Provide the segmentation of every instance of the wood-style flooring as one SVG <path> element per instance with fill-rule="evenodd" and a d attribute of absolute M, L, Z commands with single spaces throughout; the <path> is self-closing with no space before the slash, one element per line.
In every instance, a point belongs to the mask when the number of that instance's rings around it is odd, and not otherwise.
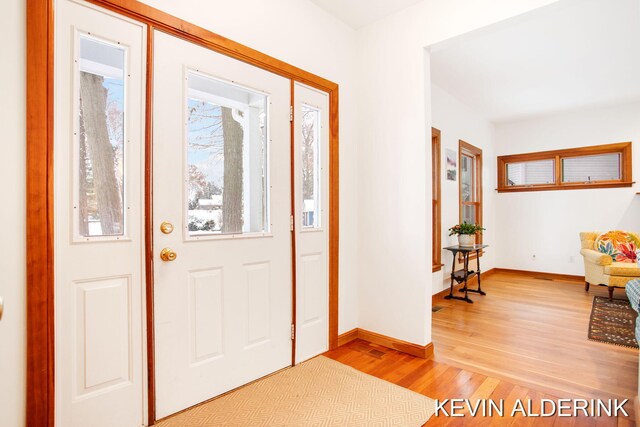
<path fill-rule="evenodd" d="M 593 285 L 587 294 L 582 283 L 552 281 L 513 273 L 495 273 L 483 280 L 483 289 L 487 291 L 488 296 L 470 295 L 476 302 L 471 304 L 437 298 L 433 305 L 444 308 L 432 315 L 432 337 L 436 351 L 435 360 L 464 368 L 473 367 L 474 371 L 513 380 L 545 391 L 587 397 L 634 398 L 638 391 L 638 350 L 587 340 L 589 319 L 594 295 L 607 296 L 607 288 Z M 615 290 L 614 298 L 626 298 L 624 290 Z"/>
<path fill-rule="evenodd" d="M 509 408 L 516 399 L 530 399 L 537 403 L 543 398 L 556 400 L 560 398 L 627 398 L 631 401 L 625 406 L 630 418 L 578 418 L 472 417 L 457 418 L 433 417 L 426 426 L 504 425 L 561 426 L 634 426 L 633 402 L 638 386 L 638 350 L 587 341 L 587 331 L 593 295 L 606 296 L 606 288 L 593 286 L 587 295 L 581 283 L 554 281 L 513 273 L 496 273 L 482 279 L 487 296 L 471 295 L 474 304 L 436 297 L 433 304 L 443 308 L 433 314 L 433 341 L 436 354 L 430 359 L 424 360 L 360 340 L 354 341 L 325 355 L 367 373 L 408 388 L 436 399 L 457 398 L 505 400 L 505 407 Z M 618 289 L 614 297 L 624 297 L 624 292 Z"/>

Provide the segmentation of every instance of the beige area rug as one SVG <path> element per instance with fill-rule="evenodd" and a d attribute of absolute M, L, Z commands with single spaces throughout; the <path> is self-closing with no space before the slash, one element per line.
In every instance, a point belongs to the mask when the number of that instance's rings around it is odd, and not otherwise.
<path fill-rule="evenodd" d="M 417 427 L 422 426 L 434 412 L 435 402 L 430 398 L 356 370 L 326 357 L 320 356 L 260 380 L 233 392 L 157 423 L 157 427 L 234 426 L 388 426 Z"/>

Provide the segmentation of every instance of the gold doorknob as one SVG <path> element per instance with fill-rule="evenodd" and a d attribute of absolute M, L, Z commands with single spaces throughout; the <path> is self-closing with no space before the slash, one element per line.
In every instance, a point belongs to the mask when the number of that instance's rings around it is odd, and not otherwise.
<path fill-rule="evenodd" d="M 160 257 L 163 261 L 168 262 L 173 261 L 177 258 L 177 254 L 172 249 L 168 248 L 163 248 L 160 253 Z"/>
<path fill-rule="evenodd" d="M 165 234 L 170 234 L 174 229 L 174 225 L 169 222 L 165 221 L 161 223 L 160 228 L 161 232 Z"/>

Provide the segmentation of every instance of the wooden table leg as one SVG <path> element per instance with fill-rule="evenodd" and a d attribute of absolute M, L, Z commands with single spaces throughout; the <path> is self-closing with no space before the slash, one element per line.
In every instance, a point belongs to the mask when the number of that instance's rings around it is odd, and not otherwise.
<path fill-rule="evenodd" d="M 480 259 L 480 250 L 476 251 L 477 268 L 478 286 L 477 293 L 481 294 L 482 295 L 486 295 L 486 293 L 485 292 L 481 290 L 481 278 Z"/>
<path fill-rule="evenodd" d="M 468 273 L 469 252 L 465 252 L 463 255 L 464 280 L 464 282 L 465 300 L 469 300 L 468 295 L 468 277 L 467 279 Z"/>
<path fill-rule="evenodd" d="M 453 257 L 452 267 L 451 274 L 450 291 L 449 295 L 445 295 L 444 299 L 452 299 L 457 298 L 453 295 L 454 283 L 455 261 L 455 256 L 456 254 L 454 252 Z"/>

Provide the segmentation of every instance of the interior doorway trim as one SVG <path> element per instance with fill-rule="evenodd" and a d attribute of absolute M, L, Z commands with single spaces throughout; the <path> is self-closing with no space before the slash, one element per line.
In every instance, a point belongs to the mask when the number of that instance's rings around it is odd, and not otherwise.
<path fill-rule="evenodd" d="M 54 426 L 54 323 L 53 212 L 53 40 L 53 0 L 27 0 L 26 59 L 27 63 L 26 78 L 27 111 L 26 118 L 26 194 L 26 231 L 27 247 L 26 251 L 27 343 L 26 426 Z"/>
<path fill-rule="evenodd" d="M 26 0 L 27 14 L 26 48 L 27 84 L 26 138 L 27 142 L 27 216 L 26 220 L 27 232 L 27 368 L 26 407 L 27 425 L 35 427 L 53 427 L 55 402 L 54 361 L 55 340 L 54 319 L 54 258 L 53 123 L 54 0 Z M 339 226 L 339 86 L 335 83 L 291 65 L 135 0 L 86 0 L 91 3 L 146 24 L 150 35 L 147 39 L 147 64 L 153 59 L 152 31 L 156 29 L 293 80 L 329 93 L 329 338 L 329 349 L 338 347 L 338 276 Z M 147 352 L 149 391 L 149 425 L 155 423 L 155 386 L 153 326 L 152 199 L 151 185 L 152 179 L 151 144 L 152 94 L 151 89 L 153 67 L 147 65 L 145 153 L 145 243 Z"/>

